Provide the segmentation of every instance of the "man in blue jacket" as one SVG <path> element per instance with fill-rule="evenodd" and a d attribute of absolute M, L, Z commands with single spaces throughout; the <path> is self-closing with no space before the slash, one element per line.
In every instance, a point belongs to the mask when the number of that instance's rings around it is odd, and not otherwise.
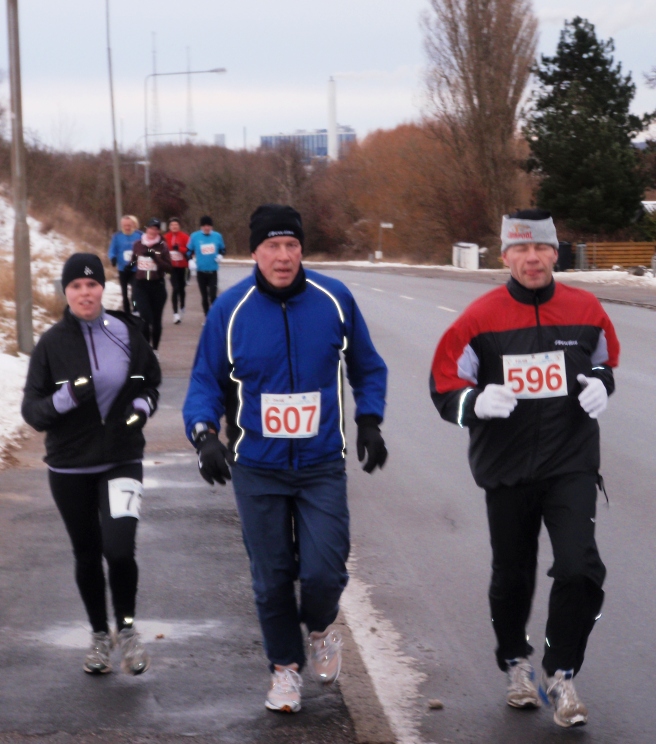
<path fill-rule="evenodd" d="M 136 268 L 129 266 L 132 258 L 132 251 L 134 243 L 141 238 L 143 233 L 138 229 L 139 225 L 135 216 L 125 215 L 120 219 L 121 231 L 114 234 L 108 250 L 108 256 L 113 267 L 118 269 L 120 283 L 122 294 L 124 312 L 128 314 L 132 312 L 131 302 L 128 296 L 128 287 L 133 287 Z"/>
<path fill-rule="evenodd" d="M 222 234 L 213 230 L 213 219 L 209 216 L 203 216 L 200 220 L 200 229 L 191 234 L 188 245 L 188 254 L 191 259 L 192 255 L 196 261 L 197 271 L 197 281 L 201 296 L 202 306 L 206 317 L 217 295 L 218 283 L 218 273 L 219 255 L 225 255 L 225 246 Z"/>
<path fill-rule="evenodd" d="M 347 583 L 346 561 L 349 553 L 349 520 L 346 494 L 343 362 L 355 397 L 358 457 L 368 473 L 385 463 L 387 452 L 379 428 L 384 415 L 387 369 L 373 345 L 364 320 L 348 288 L 339 281 L 304 269 L 301 262 L 304 236 L 300 214 L 289 206 L 263 205 L 253 213 L 250 224 L 252 256 L 257 264 L 252 275 L 223 293 L 213 306 L 202 331 L 183 412 L 187 434 L 198 450 L 200 474 L 211 484 L 232 479 L 251 568 L 256 604 L 272 678 L 265 705 L 269 709 L 291 713 L 300 710 L 300 672 L 306 660 L 300 624 L 307 626 L 309 664 L 319 680 L 327 684 L 338 678 L 341 662 L 341 637 L 329 627 L 337 616 L 339 598 Z M 218 440 L 219 422 L 225 414 L 229 450 Z M 300 607 L 295 599 L 294 580 L 300 579 Z"/>

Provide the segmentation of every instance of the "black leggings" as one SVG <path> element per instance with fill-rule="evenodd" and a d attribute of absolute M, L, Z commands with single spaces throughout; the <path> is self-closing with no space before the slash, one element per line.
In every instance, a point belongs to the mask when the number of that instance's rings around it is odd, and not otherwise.
<path fill-rule="evenodd" d="M 595 539 L 596 473 L 574 473 L 537 482 L 511 487 L 502 486 L 486 492 L 492 551 L 492 577 L 489 595 L 493 626 L 498 641 L 497 660 L 500 669 L 505 670 L 507 660 L 527 656 L 533 651 L 526 638 L 526 626 L 530 613 L 535 585 L 538 549 L 538 538 L 542 520 L 547 528 L 553 549 L 554 563 L 546 574 L 554 579 L 550 595 L 545 647 L 542 665 L 551 677 L 557 669 L 578 671 L 583 662 L 588 637 L 600 612 L 604 596 L 602 588 L 606 572 L 598 552 Z"/>
<path fill-rule="evenodd" d="M 203 311 L 206 316 L 217 295 L 218 279 L 218 271 L 197 271 L 197 281 L 201 296 Z"/>
<path fill-rule="evenodd" d="M 119 271 L 119 278 L 122 294 L 124 312 L 129 315 L 132 311 L 132 305 L 128 296 L 128 287 L 132 288 L 133 286 L 135 273 L 131 270 L 127 270 L 123 271 Z"/>
<path fill-rule="evenodd" d="M 143 332 L 147 341 L 152 344 L 153 349 L 157 351 L 162 333 L 162 315 L 167 297 L 166 286 L 164 280 L 138 280 L 134 282 L 133 295 L 140 317 L 144 321 Z"/>
<path fill-rule="evenodd" d="M 118 629 L 130 624 L 130 619 L 134 619 L 138 578 L 138 569 L 135 558 L 135 542 L 138 519 L 128 516 L 113 518 L 110 513 L 108 482 L 117 478 L 128 478 L 142 482 L 143 472 L 141 463 L 118 465 L 110 471 L 97 474 L 66 474 L 49 471 L 50 488 L 55 502 L 63 519 L 73 547 L 76 582 L 94 632 L 108 631 L 108 622 L 105 591 L 105 579 L 102 560 L 104 555 L 109 569 L 109 583 Z"/>
<path fill-rule="evenodd" d="M 187 269 L 183 267 L 181 268 L 173 267 L 170 276 L 172 291 L 171 297 L 172 301 L 173 312 L 178 313 L 178 299 L 180 309 L 185 309 L 186 289 L 186 275 Z"/>

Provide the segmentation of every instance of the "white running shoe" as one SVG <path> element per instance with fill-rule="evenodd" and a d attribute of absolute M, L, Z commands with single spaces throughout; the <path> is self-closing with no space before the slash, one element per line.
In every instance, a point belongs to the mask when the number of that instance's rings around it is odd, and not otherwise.
<path fill-rule="evenodd" d="M 332 683 L 338 678 L 341 668 L 343 643 L 340 634 L 334 630 L 327 630 L 323 632 L 310 632 L 308 639 L 308 653 L 310 666 L 317 679 L 324 684 Z"/>
<path fill-rule="evenodd" d="M 517 708 L 536 708 L 540 707 L 540 702 L 537 688 L 535 684 L 535 674 L 532 666 L 527 658 L 520 657 L 511 660 L 507 660 L 508 669 L 507 670 L 508 678 L 507 701 L 507 705 Z"/>
<path fill-rule="evenodd" d="M 102 674 L 111 672 L 112 670 L 110 659 L 110 653 L 113 647 L 113 643 L 111 635 L 106 632 L 91 632 L 91 644 L 84 659 L 83 668 L 85 672 L 92 674 Z"/>
<path fill-rule="evenodd" d="M 117 643 L 122 655 L 121 667 L 124 672 L 135 675 L 141 674 L 148 670 L 150 663 L 150 657 L 142 643 L 139 634 L 134 627 L 125 627 L 117 635 Z"/>
<path fill-rule="evenodd" d="M 588 720 L 588 710 L 578 696 L 574 686 L 573 677 L 573 670 L 557 670 L 552 678 L 543 670 L 540 692 L 544 700 L 554 707 L 554 722 L 563 727 L 568 727 L 585 725 Z"/>
<path fill-rule="evenodd" d="M 268 710 L 290 713 L 295 713 L 301 710 L 301 694 L 302 680 L 300 675 L 296 670 L 289 667 L 284 667 L 276 665 L 271 678 L 271 685 L 266 697 L 265 706 Z"/>
<path fill-rule="evenodd" d="M 173 316 L 173 322 L 174 324 L 178 324 L 181 322 L 181 318 L 179 313 L 174 313 Z"/>

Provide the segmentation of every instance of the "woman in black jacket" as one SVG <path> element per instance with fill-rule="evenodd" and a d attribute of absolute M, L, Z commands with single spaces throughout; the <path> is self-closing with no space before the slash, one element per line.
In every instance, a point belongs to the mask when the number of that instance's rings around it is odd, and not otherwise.
<path fill-rule="evenodd" d="M 161 373 L 157 359 L 132 316 L 104 310 L 101 301 L 106 278 L 99 257 L 80 252 L 70 257 L 63 267 L 62 284 L 68 303 L 63 319 L 43 334 L 31 357 L 22 406 L 23 418 L 38 431 L 45 431 L 46 458 L 51 490 L 73 545 L 77 584 L 92 627 L 92 642 L 82 667 L 89 673 L 111 672 L 110 652 L 116 642 L 122 654 L 121 668 L 128 673 L 139 674 L 147 670 L 151 661 L 134 626 L 138 573 L 135 557 L 135 541 L 142 491 L 142 460 L 145 443 L 142 428 L 156 409 Z M 116 637 L 110 634 L 105 596 L 104 556 L 109 567 L 108 577 L 117 625 Z"/>

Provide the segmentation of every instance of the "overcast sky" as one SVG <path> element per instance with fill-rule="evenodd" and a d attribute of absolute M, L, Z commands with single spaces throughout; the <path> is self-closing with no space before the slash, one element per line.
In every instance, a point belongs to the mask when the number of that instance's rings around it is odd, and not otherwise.
<path fill-rule="evenodd" d="M 327 127 L 327 81 L 332 74 L 337 80 L 337 121 L 353 126 L 361 137 L 374 130 L 418 119 L 422 105 L 422 70 L 425 63 L 419 19 L 429 0 L 255 0 L 109 0 L 118 138 L 124 148 L 142 146 L 144 129 L 144 78 L 153 71 L 153 31 L 156 36 L 157 72 L 186 71 L 188 47 L 194 71 L 225 66 L 227 73 L 192 76 L 193 128 L 199 133 L 195 141 L 212 142 L 215 134 L 225 134 L 227 147 L 238 148 L 244 145 L 244 127 L 249 148 L 259 144 L 259 135 Z M 19 0 L 25 126 L 44 142 L 57 148 L 96 150 L 111 144 L 104 0 Z M 656 64 L 656 1 L 647 0 L 533 0 L 540 23 L 540 53 L 553 54 L 564 20 L 580 15 L 594 23 L 601 38 L 613 37 L 616 44 L 615 58 L 631 73 L 639 89 L 633 107 L 636 114 L 656 109 L 656 91 L 646 88 L 642 74 Z M 159 132 L 179 132 L 188 129 L 186 76 L 157 78 Z M 3 6 L 0 21 L 1 68 L 7 69 L 6 16 Z M 0 88 L 2 99 L 8 99 L 6 79 Z"/>

